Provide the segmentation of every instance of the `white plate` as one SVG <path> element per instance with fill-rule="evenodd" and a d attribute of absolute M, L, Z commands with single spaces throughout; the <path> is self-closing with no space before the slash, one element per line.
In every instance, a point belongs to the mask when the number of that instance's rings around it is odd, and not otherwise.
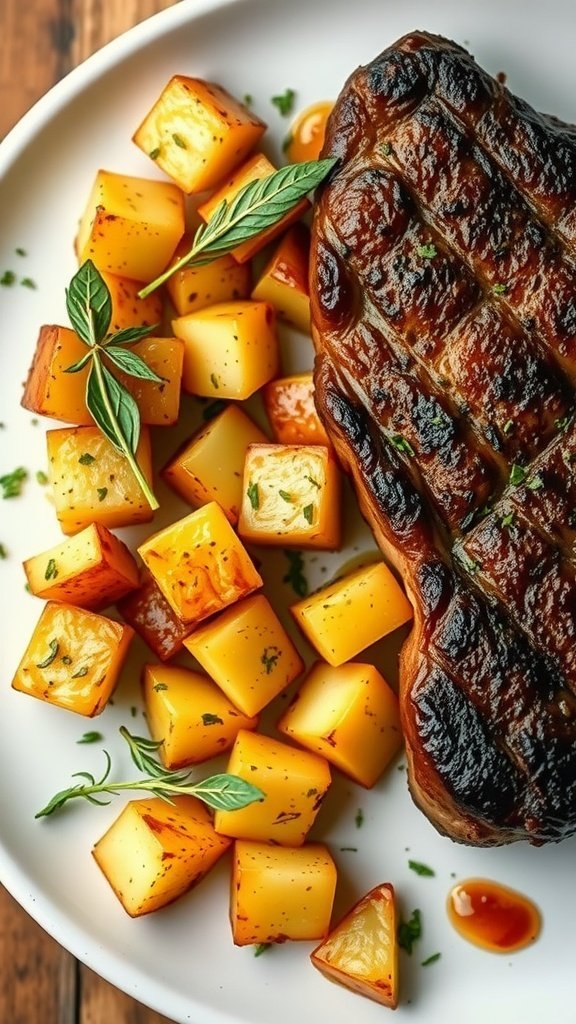
<path fill-rule="evenodd" d="M 542 109 L 573 119 L 576 106 L 576 68 L 573 57 L 574 10 L 572 0 L 436 0 L 314 0 L 184 1 L 116 41 L 68 77 L 34 108 L 0 147 L 0 273 L 11 268 L 38 281 L 38 289 L 0 288 L 0 420 L 0 475 L 22 464 L 32 470 L 23 498 L 0 503 L 0 537 L 11 556 L 0 564 L 2 661 L 0 699 L 0 876 L 5 885 L 49 933 L 111 982 L 174 1020 L 199 1024 L 315 1024 L 319 1022 L 377 1024 L 385 1010 L 326 982 L 308 963 L 309 944 L 286 944 L 255 960 L 252 950 L 233 947 L 227 917 L 227 865 L 223 864 L 192 893 L 171 908 L 141 920 L 129 920 L 91 859 L 90 847 L 119 811 L 120 800 L 103 810 L 77 805 L 58 818 L 35 822 L 33 813 L 80 768 L 101 769 L 101 747 L 76 746 L 87 721 L 12 692 L 10 680 L 41 606 L 25 593 L 20 560 L 54 543 L 59 533 L 52 510 L 32 474 L 45 466 L 43 429 L 17 404 L 40 322 L 64 322 L 63 289 L 74 269 L 71 238 L 97 167 L 150 176 L 151 164 L 130 142 L 130 135 L 169 76 L 177 72 L 210 77 L 239 94 L 252 93 L 258 111 L 270 122 L 271 155 L 278 155 L 286 124 L 268 100 L 289 85 L 297 90 L 298 109 L 315 100 L 334 97 L 350 71 L 411 28 L 426 28 L 468 43 L 480 62 L 493 72 L 506 71 L 511 88 Z M 576 986 L 573 964 L 574 890 L 574 842 L 538 850 L 524 845 L 490 852 L 460 848 L 441 838 L 411 804 L 402 773 L 393 769 L 370 795 L 339 781 L 323 810 L 314 834 L 329 839 L 340 868 L 339 911 L 380 880 L 394 881 L 406 911 L 421 907 L 425 934 L 411 960 L 402 954 L 403 1000 L 395 1019 L 440 1024 L 499 1022 L 530 1024 L 571 1018 Z M 513 957 L 485 954 L 457 938 L 445 917 L 445 898 L 453 879 L 472 875 L 490 876 L 528 892 L 544 911 L 544 932 L 535 946 Z M 131 720 L 130 707 L 138 701 L 136 673 L 127 673 L 115 702 L 97 722 L 120 774 L 131 769 L 116 737 L 119 723 L 143 725 L 141 717 Z M 430 863 L 436 871 L 435 879 L 420 879 L 408 870 L 408 856 Z M 438 950 L 443 959 L 426 969 L 420 961 Z M 358 806 L 364 809 L 365 825 L 357 831 L 354 820 Z M 319 562 L 310 567 L 312 582 L 322 579 Z M 349 531 L 350 548 L 334 564 L 353 553 L 354 535 Z M 162 521 L 180 513 L 174 502 Z M 358 853 L 340 852 L 341 846 L 358 846 Z M 29 256 L 17 257 L 15 248 L 23 247 Z"/>

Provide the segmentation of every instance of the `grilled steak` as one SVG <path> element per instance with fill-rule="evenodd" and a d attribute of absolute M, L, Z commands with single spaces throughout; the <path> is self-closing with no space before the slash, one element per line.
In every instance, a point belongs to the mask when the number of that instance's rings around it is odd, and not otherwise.
<path fill-rule="evenodd" d="M 402 575 L 415 611 L 414 626 L 401 655 L 401 701 L 412 796 L 438 829 L 455 840 L 478 845 L 556 841 L 576 831 L 576 427 L 572 418 L 576 377 L 576 129 L 539 114 L 480 69 L 464 49 L 445 39 L 416 31 L 350 76 L 330 118 L 323 155 L 337 155 L 340 164 L 318 199 L 314 217 L 311 282 L 317 406 L 344 465 L 351 473 L 362 509 L 382 549 Z"/>

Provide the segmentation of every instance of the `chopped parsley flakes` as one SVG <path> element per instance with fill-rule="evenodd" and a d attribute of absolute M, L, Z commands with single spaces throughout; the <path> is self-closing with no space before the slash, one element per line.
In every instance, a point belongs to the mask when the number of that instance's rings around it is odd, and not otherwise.
<path fill-rule="evenodd" d="M 294 90 L 290 88 L 287 88 L 284 93 L 271 97 L 271 103 L 276 106 L 282 116 L 287 116 L 291 114 L 294 106 L 294 102 L 296 94 Z"/>
<path fill-rule="evenodd" d="M 257 510 L 259 509 L 260 505 L 258 484 L 253 482 L 249 482 L 246 493 L 252 507 L 252 509 Z"/>
<path fill-rule="evenodd" d="M 427 260 L 431 260 L 437 256 L 437 249 L 433 243 L 417 246 L 417 255 L 422 258 Z"/>
<path fill-rule="evenodd" d="M 419 909 L 415 909 L 408 921 L 401 920 L 399 924 L 397 933 L 399 946 L 403 949 L 411 956 L 414 944 L 420 939 L 422 932 L 421 917 L 421 913 Z"/>
<path fill-rule="evenodd" d="M 23 482 L 27 479 L 28 473 L 24 468 L 20 467 L 11 472 L 0 477 L 0 487 L 2 490 L 2 498 L 5 499 L 20 496 Z"/>
<path fill-rule="evenodd" d="M 282 582 L 290 585 L 296 594 L 300 597 L 306 597 L 309 591 L 308 581 L 303 572 L 304 566 L 304 561 L 301 551 L 284 550 L 284 554 L 288 560 L 289 564 L 289 568 L 286 574 L 283 578 Z"/>
<path fill-rule="evenodd" d="M 76 741 L 79 744 L 88 744 L 100 741 L 104 738 L 101 733 L 96 731 L 90 731 L 83 734 L 83 735 L 80 739 Z"/>
<path fill-rule="evenodd" d="M 261 663 L 265 666 L 266 674 L 269 675 L 275 668 L 281 654 L 281 652 L 277 646 L 265 647 L 261 659 Z"/>
<path fill-rule="evenodd" d="M 518 464 L 514 463 L 511 467 L 509 479 L 510 484 L 514 486 L 518 485 L 524 482 L 526 475 L 526 469 Z"/>
<path fill-rule="evenodd" d="M 222 718 L 215 714 L 211 713 L 203 713 L 201 717 L 204 725 L 208 726 L 220 724 L 224 724 Z"/>
<path fill-rule="evenodd" d="M 412 860 L 408 860 L 408 867 L 418 875 L 422 877 L 434 877 L 435 873 L 433 869 L 423 863 Z"/>
<path fill-rule="evenodd" d="M 46 568 L 44 576 L 45 580 L 49 580 L 54 579 L 58 576 L 58 571 L 55 560 L 52 557 L 48 562 Z"/>

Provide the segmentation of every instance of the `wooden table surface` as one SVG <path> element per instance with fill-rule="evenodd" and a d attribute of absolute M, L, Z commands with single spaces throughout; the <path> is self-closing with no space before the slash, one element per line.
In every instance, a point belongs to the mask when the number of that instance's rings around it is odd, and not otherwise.
<path fill-rule="evenodd" d="M 117 35 L 156 12 L 171 7 L 176 0 L 0 0 L 0 139 L 39 97 L 76 65 Z M 0 886 L 0 1024 L 168 1024 L 167 1019 L 147 1009 L 119 992 L 77 961 L 44 933 Z"/>

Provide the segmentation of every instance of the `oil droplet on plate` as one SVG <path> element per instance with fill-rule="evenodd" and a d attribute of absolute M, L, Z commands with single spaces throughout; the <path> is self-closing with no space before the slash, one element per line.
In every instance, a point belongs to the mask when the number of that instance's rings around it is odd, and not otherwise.
<path fill-rule="evenodd" d="M 332 101 L 323 101 L 312 105 L 304 110 L 295 120 L 291 127 L 285 147 L 286 155 L 289 163 L 305 162 L 318 159 L 324 140 L 327 119 L 334 105 Z"/>
<path fill-rule="evenodd" d="M 533 943 L 539 935 L 541 924 L 541 915 L 535 904 L 523 894 L 491 880 L 476 878 L 457 883 L 450 891 L 447 906 L 449 919 L 460 935 L 467 940 L 491 952 L 508 953 L 519 950 Z"/>

